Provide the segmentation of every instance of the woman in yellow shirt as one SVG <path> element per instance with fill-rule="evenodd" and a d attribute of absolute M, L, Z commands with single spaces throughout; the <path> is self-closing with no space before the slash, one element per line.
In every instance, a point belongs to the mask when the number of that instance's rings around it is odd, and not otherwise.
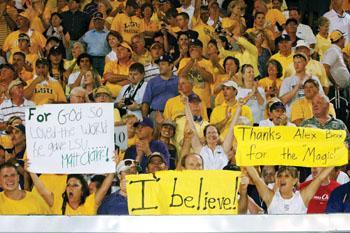
<path fill-rule="evenodd" d="M 320 57 L 320 61 L 322 61 L 324 53 L 326 52 L 331 45 L 331 42 L 329 38 L 329 32 L 328 34 L 330 23 L 330 22 L 328 18 L 322 16 L 322 17 L 319 18 L 318 23 L 319 28 L 319 32 L 316 36 L 315 53 L 319 53 L 318 54 Z"/>
<path fill-rule="evenodd" d="M 264 89 L 266 98 L 267 101 L 274 97 L 278 97 L 280 86 L 281 88 L 282 80 L 280 79 L 283 75 L 283 70 L 281 65 L 277 60 L 273 59 L 271 59 L 267 64 L 267 68 L 268 76 L 258 81 L 258 86 L 262 87 Z"/>
<path fill-rule="evenodd" d="M 228 30 L 228 31 L 233 33 L 234 35 L 238 37 L 242 35 L 246 28 L 246 25 L 245 20 L 242 16 L 243 5 L 242 4 L 240 0 L 233 0 L 228 6 L 227 10 L 228 12 L 229 17 L 227 17 L 223 18 L 222 23 L 222 28 Z"/>
<path fill-rule="evenodd" d="M 54 214 L 63 215 L 96 215 L 97 209 L 101 203 L 105 196 L 112 183 L 114 177 L 114 173 L 108 174 L 104 180 L 100 188 L 93 194 L 89 195 L 89 188 L 87 182 L 81 174 L 72 174 L 68 175 L 67 179 L 65 192 L 59 197 L 57 197 L 45 187 L 41 180 L 40 180 L 36 174 L 29 172 L 30 175 L 39 193 L 51 208 Z M 61 198 L 63 199 L 61 202 Z"/>
<path fill-rule="evenodd" d="M 152 19 L 152 18 L 154 11 L 153 6 L 150 4 L 146 3 L 141 6 L 141 14 L 143 18 L 141 24 L 144 29 L 144 35 L 146 40 L 150 40 L 153 38 L 154 32 L 158 31 L 160 28 L 159 22 Z"/>

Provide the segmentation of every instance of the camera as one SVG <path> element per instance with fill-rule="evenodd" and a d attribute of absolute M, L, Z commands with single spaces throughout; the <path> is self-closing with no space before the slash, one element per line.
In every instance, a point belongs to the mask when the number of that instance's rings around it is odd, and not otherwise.
<path fill-rule="evenodd" d="M 126 106 L 134 104 L 133 103 L 133 99 L 131 98 L 125 98 L 124 103 Z"/>

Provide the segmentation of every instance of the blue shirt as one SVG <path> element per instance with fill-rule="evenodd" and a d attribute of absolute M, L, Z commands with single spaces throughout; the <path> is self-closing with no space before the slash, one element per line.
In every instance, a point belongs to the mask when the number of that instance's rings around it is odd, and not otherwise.
<path fill-rule="evenodd" d="M 159 111 L 163 112 L 166 104 L 167 100 L 178 95 L 178 77 L 174 75 L 170 77 L 170 79 L 169 80 L 165 80 L 160 77 L 160 75 L 158 75 L 158 76 L 150 80 L 147 85 L 145 93 L 143 99 L 143 103 L 147 103 L 150 107 L 151 109 L 155 111 Z"/>
<path fill-rule="evenodd" d="M 170 154 L 168 150 L 166 145 L 162 142 L 160 141 L 152 140 L 150 143 L 150 150 L 153 152 L 158 152 L 162 154 L 165 160 L 166 165 L 169 167 L 170 161 Z M 124 159 L 136 159 L 137 152 L 136 151 L 136 147 L 137 146 L 133 145 L 126 150 L 125 154 Z M 145 154 L 142 158 L 140 165 L 141 166 L 144 173 L 146 172 L 146 168 L 148 163 L 148 158 Z"/>
<path fill-rule="evenodd" d="M 87 53 L 92 56 L 105 56 L 110 52 L 110 48 L 106 39 L 108 32 L 107 30 L 97 31 L 93 29 L 84 34 L 80 39 L 79 41 L 80 41 L 86 44 L 87 49 Z"/>
<path fill-rule="evenodd" d="M 129 215 L 128 209 L 127 198 L 123 196 L 118 191 L 116 192 L 111 194 L 104 199 L 97 212 L 98 215 Z"/>
<path fill-rule="evenodd" d="M 350 182 L 347 183 L 342 185 L 337 188 L 332 192 L 328 201 L 326 212 L 327 213 L 350 213 Z"/>

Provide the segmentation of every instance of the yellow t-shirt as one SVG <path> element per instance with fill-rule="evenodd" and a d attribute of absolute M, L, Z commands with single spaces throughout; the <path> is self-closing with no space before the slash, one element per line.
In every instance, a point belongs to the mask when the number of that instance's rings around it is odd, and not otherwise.
<path fill-rule="evenodd" d="M 323 88 L 324 87 L 329 87 L 329 80 L 326 73 L 324 66 L 318 61 L 314 60 L 311 59 L 308 63 L 306 67 L 306 73 L 317 77 L 319 80 Z M 295 71 L 294 65 L 293 63 L 289 65 L 289 66 L 285 71 L 285 77 L 289 77 L 295 75 L 296 72 Z"/>
<path fill-rule="evenodd" d="M 255 76 L 259 76 L 258 63 L 258 51 L 256 47 L 256 46 L 251 43 L 246 39 L 240 36 L 237 40 L 237 44 L 242 46 L 244 48 L 243 52 L 241 51 L 232 51 L 226 50 L 222 47 L 218 50 L 220 50 L 220 54 L 225 57 L 229 56 L 233 56 L 237 58 L 239 61 L 241 66 L 245 64 L 251 64 L 253 67 Z"/>
<path fill-rule="evenodd" d="M 187 121 L 185 116 L 181 117 L 176 120 L 176 125 L 175 141 L 175 145 L 178 151 L 181 151 L 181 148 L 183 144 L 184 133 L 185 129 L 186 121 Z M 197 131 L 199 137 L 202 138 L 204 137 L 204 128 L 210 123 L 207 121 L 203 120 L 201 123 L 195 122 L 196 131 Z"/>
<path fill-rule="evenodd" d="M 203 47 L 203 54 L 207 54 L 207 47 L 208 43 L 211 39 L 211 38 L 210 34 L 211 36 L 214 32 L 214 28 L 212 26 L 202 23 L 201 19 L 197 25 L 191 29 L 199 33 L 198 39 L 202 42 L 204 46 Z M 193 24 L 193 21 L 192 22 Z"/>
<path fill-rule="evenodd" d="M 53 193 L 54 199 L 54 204 L 56 204 L 56 206 L 62 206 L 62 195 L 65 191 L 66 187 L 67 175 L 46 174 L 42 174 L 39 178 L 43 183 L 46 188 Z M 53 214 L 57 215 L 61 215 L 62 211 L 57 212 L 55 212 L 59 210 L 52 208 L 51 209 Z M 40 195 L 35 187 L 34 187 L 32 191 L 34 193 L 38 195 Z"/>
<path fill-rule="evenodd" d="M 204 107 L 209 108 L 210 108 L 210 95 L 211 97 L 210 83 L 204 81 L 203 79 L 198 73 L 192 72 L 192 76 L 194 80 L 194 84 L 193 91 L 194 92 L 199 96 L 204 104 Z M 205 69 L 205 70 L 213 75 L 214 73 L 212 64 L 209 60 L 205 59 L 201 59 L 198 63 L 199 66 Z M 182 69 L 190 62 L 191 58 L 183 58 L 180 62 L 178 70 L 180 71 Z"/>
<path fill-rule="evenodd" d="M 96 215 L 97 210 L 98 206 L 96 205 L 95 198 L 95 192 L 87 197 L 84 204 L 79 206 L 76 210 L 72 209 L 71 206 L 70 206 L 67 201 L 66 206 L 65 215 L 71 215 L 69 216 L 76 215 Z M 62 203 L 61 201 L 61 205 L 56 205 L 56 203 L 54 203 L 54 209 L 55 213 L 59 213 L 62 214 Z"/>
<path fill-rule="evenodd" d="M 289 77 L 287 76 L 286 75 L 286 70 L 292 63 L 293 65 L 293 53 L 291 53 L 288 57 L 282 56 L 279 52 L 275 54 L 269 59 L 274 59 L 280 62 L 281 66 L 282 66 L 283 72 L 282 71 L 283 76 L 279 79 L 283 80 L 285 77 Z"/>
<path fill-rule="evenodd" d="M 185 107 L 181 100 L 181 98 L 179 95 L 169 99 L 166 103 L 163 114 L 164 119 L 168 119 L 174 121 L 178 118 L 185 115 Z M 202 112 L 202 116 L 204 120 L 208 120 L 207 112 L 205 107 L 203 107 L 201 108 Z"/>
<path fill-rule="evenodd" d="M 20 33 L 18 29 L 17 31 L 11 32 L 6 38 L 4 42 L 3 49 L 4 52 L 7 52 L 10 51 L 12 55 L 14 52 L 19 50 L 18 47 L 18 37 Z M 31 30 L 27 33 L 26 34 L 30 36 L 32 52 L 35 53 L 38 51 L 34 48 L 40 47 L 38 48 L 44 48 L 46 44 L 46 38 L 40 33 L 36 31 Z"/>
<path fill-rule="evenodd" d="M 145 29 L 143 30 L 146 31 L 151 32 L 155 32 L 159 30 L 160 28 L 159 21 L 156 21 L 151 19 L 148 23 L 143 20 L 141 22 L 141 28 Z"/>
<path fill-rule="evenodd" d="M 265 93 L 271 89 L 273 85 L 273 80 L 267 77 L 264 78 L 259 80 L 258 82 L 258 86 L 262 87 L 264 89 Z M 276 86 L 279 90 L 280 89 L 282 82 L 282 80 L 278 78 L 276 81 Z M 270 96 L 266 96 L 266 99 L 269 100 L 270 98 Z"/>
<path fill-rule="evenodd" d="M 224 102 L 224 103 L 214 108 L 211 114 L 210 123 L 215 125 L 223 121 L 226 117 L 226 110 L 228 107 L 228 111 L 231 111 L 231 118 L 226 124 L 222 131 L 220 133 L 220 138 L 223 139 L 225 138 L 228 132 L 229 126 L 234 116 L 238 106 L 238 102 L 232 106 L 228 106 L 226 102 Z M 241 116 L 242 116 L 246 117 L 253 125 L 253 118 L 252 113 L 249 107 L 244 105 L 242 107 Z"/>
<path fill-rule="evenodd" d="M 128 75 L 129 73 L 129 69 L 130 65 L 134 63 L 131 59 L 128 64 L 124 65 L 118 63 L 120 62 L 110 61 L 105 64 L 104 70 L 104 74 L 110 72 L 114 74 L 121 75 Z M 114 83 L 107 82 L 106 84 L 106 88 L 107 86 L 111 92 L 113 97 L 116 98 L 118 95 L 122 87 L 121 85 Z"/>
<path fill-rule="evenodd" d="M 275 39 L 275 35 L 274 34 L 271 30 L 267 29 L 264 29 L 264 32 L 267 33 L 267 34 L 271 40 L 274 40 Z M 252 28 L 250 28 L 245 31 L 248 33 L 256 33 L 260 30 L 254 27 Z M 271 51 L 267 40 L 265 39 L 262 45 L 262 47 L 268 49 L 270 51 Z"/>
<path fill-rule="evenodd" d="M 234 24 L 236 21 L 230 18 L 230 17 L 226 17 L 222 19 L 221 24 L 222 28 L 227 29 L 231 28 Z"/>
<path fill-rule="evenodd" d="M 299 119 L 303 119 L 305 120 L 313 117 L 312 106 L 312 101 L 305 98 L 303 98 L 296 100 L 291 106 L 291 120 L 292 122 Z M 333 104 L 330 103 L 328 113 L 334 117 L 336 117 L 336 114 L 334 109 Z"/>
<path fill-rule="evenodd" d="M 152 57 L 149 51 L 147 49 L 145 53 L 141 55 L 137 55 L 136 53 L 133 53 L 133 60 L 136 62 L 143 64 L 144 66 L 150 64 L 152 61 Z"/>
<path fill-rule="evenodd" d="M 315 50 L 320 56 L 320 61 L 324 60 L 323 59 L 323 57 L 326 51 L 330 48 L 331 44 L 331 40 L 329 38 L 325 38 L 318 34 L 317 33 L 316 38 Z"/>
<path fill-rule="evenodd" d="M 51 214 L 49 207 L 43 199 L 39 196 L 33 193 L 25 191 L 25 197 L 21 200 L 13 200 L 5 196 L 4 192 L 0 192 L 0 215 L 44 215 Z"/>
<path fill-rule="evenodd" d="M 36 85 L 36 86 L 33 92 L 34 92 L 30 100 L 34 102 L 37 105 L 39 105 L 51 103 L 63 103 L 67 102 L 63 89 L 60 83 L 56 80 L 50 77 L 48 81 L 44 81 Z M 29 80 L 27 83 L 27 87 L 31 84 L 33 80 Z"/>
<path fill-rule="evenodd" d="M 265 16 L 266 22 L 270 22 L 274 27 L 276 24 L 277 21 L 281 26 L 286 23 L 286 19 L 284 15 L 280 10 L 276 9 L 269 9 Z"/>
<path fill-rule="evenodd" d="M 124 41 L 128 42 L 130 45 L 132 36 L 140 33 L 144 31 L 144 29 L 142 26 L 142 20 L 136 16 L 129 17 L 127 14 L 121 13 L 123 14 L 118 14 L 113 20 L 112 22 L 111 29 L 112 30 L 120 32 L 123 37 Z"/>
<path fill-rule="evenodd" d="M 46 5 L 43 13 L 43 17 L 46 23 L 49 23 L 50 19 L 52 14 L 58 12 L 58 7 L 57 9 L 56 4 L 55 2 L 53 6 L 53 4 L 49 4 L 49 0 Z M 68 11 L 69 9 L 68 5 L 67 5 L 62 8 L 61 12 Z"/>
<path fill-rule="evenodd" d="M 45 30 L 45 28 L 41 20 L 37 15 L 35 11 L 31 13 L 32 16 L 30 22 L 30 28 L 42 34 Z M 29 11 L 28 9 L 25 11 Z"/>

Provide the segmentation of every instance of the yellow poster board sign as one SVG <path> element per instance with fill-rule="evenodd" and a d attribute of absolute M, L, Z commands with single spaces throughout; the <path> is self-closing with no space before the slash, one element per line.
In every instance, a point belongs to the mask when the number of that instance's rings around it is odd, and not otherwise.
<path fill-rule="evenodd" d="M 154 174 L 130 175 L 127 176 L 128 209 L 131 215 L 228 215 L 237 214 L 237 195 L 240 182 L 240 172 L 221 170 L 210 170 L 206 171 L 168 171 L 158 172 Z"/>
<path fill-rule="evenodd" d="M 307 128 L 286 126 L 266 127 L 235 126 L 234 133 L 237 140 L 238 146 L 236 154 L 236 159 L 237 165 L 242 166 L 269 165 L 283 165 L 292 166 L 315 167 L 319 167 L 338 166 L 347 164 L 348 160 L 348 151 L 344 143 L 346 135 L 345 130 L 324 130 L 313 128 Z"/>

